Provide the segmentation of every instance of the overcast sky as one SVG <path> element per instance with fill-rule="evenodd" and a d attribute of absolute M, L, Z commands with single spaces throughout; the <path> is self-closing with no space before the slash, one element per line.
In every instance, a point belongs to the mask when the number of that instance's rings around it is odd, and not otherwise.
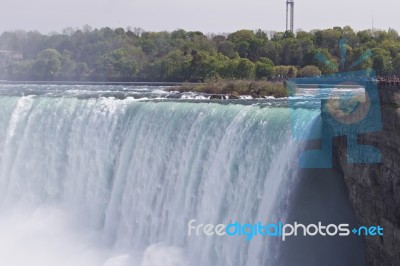
<path fill-rule="evenodd" d="M 216 33 L 231 32 L 240 29 L 258 29 L 283 31 L 285 27 L 285 0 L 143 0 L 0 0 L 0 31 L 21 29 L 28 30 L 38 30 L 43 33 L 54 31 L 60 32 L 66 26 L 81 27 L 86 24 L 96 27 L 108 26 L 113 27 L 140 27 L 146 30 L 174 30 L 180 28 L 187 30 L 198 30 L 208 33 L 212 32 Z M 374 27 L 386 30 L 390 27 L 400 31 L 400 1 L 390 0 L 369 1 L 365 0 L 334 0 L 330 1 L 300 0 L 295 0 L 295 29 L 311 30 L 311 29 L 350 25 L 356 30 L 371 28 L 374 19 Z"/>

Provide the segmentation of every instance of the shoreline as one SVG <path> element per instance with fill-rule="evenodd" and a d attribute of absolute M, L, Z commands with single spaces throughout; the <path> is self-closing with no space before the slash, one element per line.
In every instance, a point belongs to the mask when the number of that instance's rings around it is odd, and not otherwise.
<path fill-rule="evenodd" d="M 255 99 L 270 97 L 281 98 L 287 97 L 288 95 L 284 82 L 275 82 L 260 80 L 261 81 L 249 80 L 218 80 L 214 81 L 210 81 L 203 83 L 186 83 L 176 86 L 169 88 L 168 91 L 177 91 L 181 93 L 188 92 L 206 93 L 207 94 L 219 96 L 227 96 L 231 99 L 239 99 L 240 96 L 250 96 Z"/>
<path fill-rule="evenodd" d="M 24 84 L 45 85 L 128 85 L 149 86 L 178 86 L 184 84 L 183 82 L 123 82 L 91 81 L 16 81 L 0 80 L 0 84 Z M 192 84 L 194 83 L 190 83 L 188 84 Z"/>

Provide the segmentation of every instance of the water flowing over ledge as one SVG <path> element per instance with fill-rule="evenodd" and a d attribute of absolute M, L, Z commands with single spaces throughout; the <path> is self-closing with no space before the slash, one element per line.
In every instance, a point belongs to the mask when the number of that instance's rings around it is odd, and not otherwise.
<path fill-rule="evenodd" d="M 204 223 L 252 222 L 285 218 L 285 199 L 292 187 L 288 183 L 292 182 L 296 171 L 292 166 L 301 145 L 290 140 L 289 108 L 262 108 L 258 106 L 226 105 L 210 103 L 139 102 L 133 99 L 117 100 L 113 98 L 81 99 L 70 97 L 55 98 L 38 96 L 1 96 L 0 101 L 2 108 L 0 116 L 0 191 L 1 209 L 5 211 L 15 210 L 14 217 L 20 217 L 19 209 L 23 208 L 31 210 L 32 215 L 23 219 L 44 219 L 43 223 L 58 223 L 63 215 L 67 215 L 73 225 L 59 225 L 59 233 L 68 232 L 74 227 L 94 229 L 88 243 L 97 239 L 100 244 L 93 250 L 104 255 L 95 258 L 107 258 L 108 254 L 129 254 L 129 258 L 115 256 L 118 261 L 133 260 L 133 250 L 139 254 L 138 265 L 140 260 L 157 265 L 152 259 L 168 255 L 172 260 L 187 261 L 191 265 L 262 265 L 274 259 L 272 255 L 274 247 L 264 237 L 248 243 L 242 239 L 187 237 L 187 223 L 191 218 Z M 299 126 L 305 126 L 309 120 L 318 115 L 318 110 L 297 109 Z M 65 244 L 81 240 L 87 236 L 76 233 Z M 78 253 L 82 250 L 72 250 Z"/>

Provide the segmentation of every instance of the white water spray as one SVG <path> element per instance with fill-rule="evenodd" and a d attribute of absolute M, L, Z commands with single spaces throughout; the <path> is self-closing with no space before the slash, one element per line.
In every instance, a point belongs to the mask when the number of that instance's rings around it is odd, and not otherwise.
<path fill-rule="evenodd" d="M 142 102 L 131 99 L 119 100 L 111 98 L 88 99 L 37 97 L 4 97 L 0 98 L 2 109 L 0 116 L 0 235 L 6 234 L 0 241 L 0 265 L 102 265 L 106 266 L 211 265 L 263 265 L 274 262 L 275 246 L 270 239 L 257 237 L 250 242 L 241 237 L 187 237 L 187 223 L 194 218 L 200 223 L 227 223 L 238 221 L 242 223 L 275 222 L 285 218 L 286 199 L 293 187 L 300 144 L 293 141 L 290 132 L 289 109 L 229 104 L 170 102 Z M 318 115 L 318 111 L 293 110 L 300 126 Z M 19 252 L 27 254 L 26 259 L 18 256 Z"/>

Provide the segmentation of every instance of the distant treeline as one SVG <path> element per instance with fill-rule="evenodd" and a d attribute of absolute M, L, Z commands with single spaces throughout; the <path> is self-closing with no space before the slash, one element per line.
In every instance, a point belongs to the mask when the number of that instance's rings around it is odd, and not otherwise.
<path fill-rule="evenodd" d="M 298 76 L 312 76 L 349 70 L 350 66 L 370 48 L 373 54 L 351 70 L 374 68 L 378 75 L 400 75 L 400 37 L 395 30 L 365 30 L 356 32 L 350 27 L 337 27 L 325 30 L 299 31 L 294 34 L 290 32 L 267 32 L 260 30 L 241 30 L 230 34 L 208 35 L 195 31 L 178 30 L 171 32 L 149 32 L 139 29 L 106 28 L 96 29 L 86 26 L 81 29 L 66 28 L 62 32 L 46 35 L 36 32 L 27 32 L 23 31 L 5 32 L 0 36 L 0 50 L 4 50 L 23 53 L 23 60 L 10 60 L 0 65 L 0 79 L 19 80 L 42 80 L 46 81 L 57 80 L 124 81 L 185 81 L 196 82 L 214 78 L 235 79 L 279 79 Z M 344 69 L 339 69 L 340 54 L 339 41 L 342 37 L 347 39 L 347 51 Z M 325 64 L 316 59 L 321 56 L 331 63 Z"/>

